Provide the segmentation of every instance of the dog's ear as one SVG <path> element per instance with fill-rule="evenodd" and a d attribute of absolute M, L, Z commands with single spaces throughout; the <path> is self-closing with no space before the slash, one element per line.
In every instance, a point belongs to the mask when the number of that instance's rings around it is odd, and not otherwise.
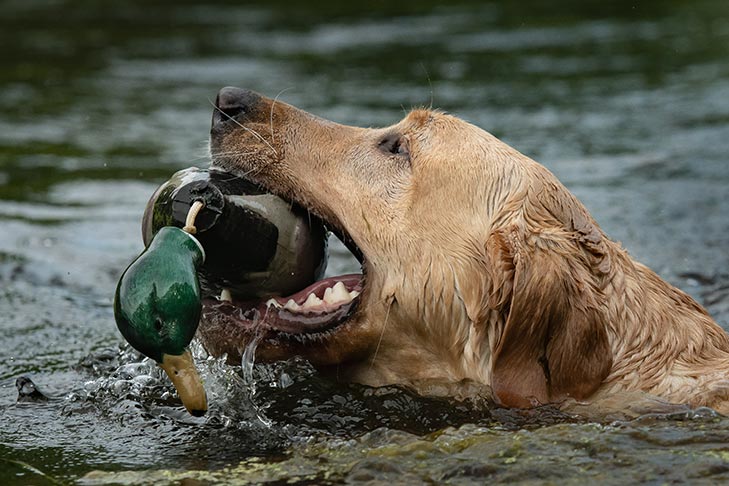
<path fill-rule="evenodd" d="M 599 386 L 608 373 L 612 364 L 606 328 L 600 307 L 601 281 L 610 263 L 601 251 L 601 241 L 595 241 L 600 232 L 579 233 L 553 232 L 547 236 L 537 234 L 523 235 L 516 227 L 506 231 L 494 233 L 487 244 L 491 283 L 489 307 L 498 310 L 504 317 L 504 326 L 492 359 L 492 386 L 495 397 L 503 406 L 528 407 L 562 400 L 569 397 L 580 399 L 590 396 Z"/>

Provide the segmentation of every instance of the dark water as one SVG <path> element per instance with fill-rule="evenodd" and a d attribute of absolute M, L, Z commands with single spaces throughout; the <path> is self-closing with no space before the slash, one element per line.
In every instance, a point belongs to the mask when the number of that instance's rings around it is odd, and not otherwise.
<path fill-rule="evenodd" d="M 214 95 L 224 85 L 246 86 L 341 122 L 366 126 L 392 124 L 411 106 L 432 104 L 475 122 L 548 166 L 584 201 L 607 232 L 665 278 L 700 299 L 723 326 L 729 328 L 729 2 L 543 2 L 371 2 L 365 5 L 322 1 L 294 7 L 282 1 L 256 4 L 146 1 L 0 1 L 0 432 L 0 483 L 5 484 L 110 483 L 176 483 L 186 477 L 206 481 L 331 483 L 372 481 L 482 483 L 488 481 L 541 483 L 715 481 L 729 478 L 729 421 L 705 411 L 596 423 L 548 409 L 525 413 L 490 409 L 486 403 L 417 398 L 400 389 L 333 385 L 299 360 L 240 371 L 208 359 L 202 367 L 214 407 L 204 420 L 186 416 L 156 368 L 124 347 L 112 320 L 111 296 L 120 271 L 141 248 L 139 218 L 152 190 L 178 168 L 206 164 L 207 134 Z M 17 398 L 16 379 L 27 375 L 49 399 Z M 330 264 L 336 273 L 352 264 L 337 253 Z"/>

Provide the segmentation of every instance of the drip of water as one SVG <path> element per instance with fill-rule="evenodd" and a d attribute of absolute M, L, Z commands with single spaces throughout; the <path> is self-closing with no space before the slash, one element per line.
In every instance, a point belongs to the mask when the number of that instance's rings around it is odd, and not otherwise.
<path fill-rule="evenodd" d="M 272 425 L 272 421 L 266 417 L 261 407 L 256 404 L 254 400 L 256 389 L 256 381 L 253 375 L 255 360 L 255 353 L 259 342 L 261 338 L 260 335 L 256 335 L 248 344 L 242 354 L 241 362 L 242 374 L 242 385 L 247 388 L 247 394 L 250 405 L 257 418 L 265 427 L 270 428 Z"/>
<path fill-rule="evenodd" d="M 255 362 L 255 353 L 261 336 L 256 335 L 248 344 L 242 354 L 241 365 L 242 370 L 243 384 L 249 386 L 251 397 L 255 392 L 255 381 L 253 375 L 253 370 Z"/>

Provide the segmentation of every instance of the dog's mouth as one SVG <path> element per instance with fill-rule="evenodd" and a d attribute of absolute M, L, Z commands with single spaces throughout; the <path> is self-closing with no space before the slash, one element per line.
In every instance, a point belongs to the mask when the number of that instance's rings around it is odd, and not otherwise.
<path fill-rule="evenodd" d="M 325 278 L 291 295 L 279 297 L 272 297 L 264 301 L 242 301 L 233 299 L 226 295 L 204 300 L 203 318 L 207 320 L 214 319 L 218 320 L 223 319 L 240 327 L 247 328 L 263 336 L 296 341 L 303 343 L 313 340 L 321 339 L 346 322 L 356 311 L 360 296 L 362 292 L 363 278 L 362 274 L 351 274 Z"/>
<path fill-rule="evenodd" d="M 256 300 L 244 300 L 235 297 L 225 290 L 218 296 L 208 296 L 203 299 L 200 334 L 206 348 L 215 355 L 227 354 L 230 359 L 237 360 L 243 353 L 245 346 L 253 340 L 264 343 L 258 347 L 257 356 L 266 359 L 279 359 L 289 357 L 292 353 L 305 354 L 315 363 L 331 364 L 340 360 L 331 356 L 349 354 L 345 349 L 317 354 L 316 348 L 329 344 L 333 337 L 345 335 L 360 310 L 360 302 L 366 293 L 365 280 L 365 259 L 360 249 L 344 230 L 331 230 L 345 245 L 361 264 L 361 272 L 324 278 L 290 295 L 275 296 Z M 333 228 L 332 224 L 322 219 L 325 227 Z"/>

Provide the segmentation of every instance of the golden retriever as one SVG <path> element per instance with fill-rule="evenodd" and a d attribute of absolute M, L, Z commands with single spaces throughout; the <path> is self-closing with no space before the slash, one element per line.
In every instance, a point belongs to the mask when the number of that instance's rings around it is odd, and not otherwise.
<path fill-rule="evenodd" d="M 506 407 L 527 407 L 638 390 L 671 401 L 729 412 L 729 337 L 697 302 L 630 257 L 620 245 L 607 237 L 583 206 L 547 169 L 471 123 L 438 111 L 417 109 L 391 127 L 373 129 L 346 126 L 316 117 L 294 107 L 242 89 L 225 88 L 218 93 L 211 132 L 212 164 L 249 178 L 322 219 L 360 259 L 364 273 L 326 279 L 292 296 L 278 296 L 265 303 L 208 300 L 205 304 L 199 335 L 208 351 L 237 361 L 248 342 L 257 339 L 259 359 L 272 360 L 301 354 L 319 367 L 336 371 L 338 377 L 370 385 L 473 381 L 490 386 L 495 400 Z"/>

